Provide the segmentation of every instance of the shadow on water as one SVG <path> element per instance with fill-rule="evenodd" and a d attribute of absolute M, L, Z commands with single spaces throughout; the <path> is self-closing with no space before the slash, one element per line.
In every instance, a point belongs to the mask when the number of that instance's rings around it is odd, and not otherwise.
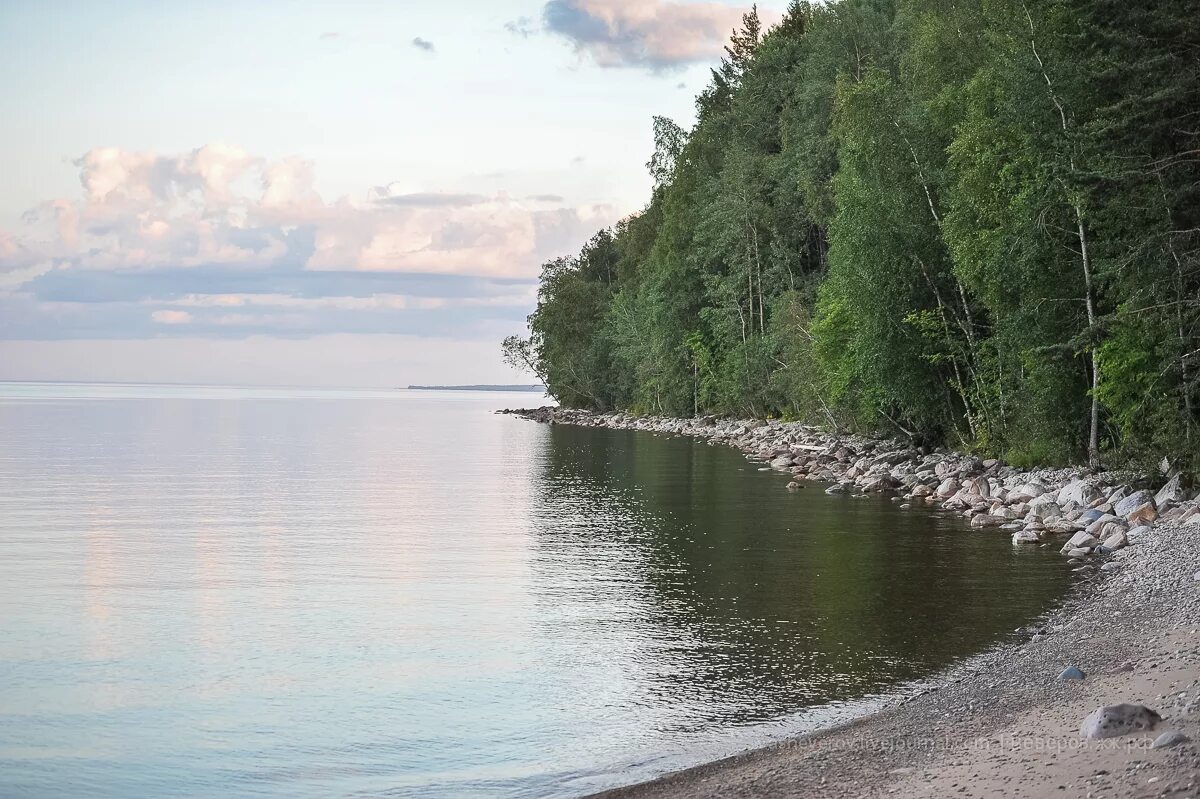
<path fill-rule="evenodd" d="M 797 492 L 783 491 L 783 475 L 765 474 L 732 450 L 691 440 L 624 431 L 553 426 L 546 437 L 542 474 L 535 480 L 536 567 L 557 571 L 544 584 L 576 583 L 572 591 L 548 590 L 542 599 L 555 610 L 540 616 L 556 629 L 565 614 L 575 623 L 572 633 L 623 651 L 631 672 L 622 675 L 662 729 L 697 730 L 712 724 L 743 724 L 773 720 L 809 706 L 857 698 L 930 673 L 994 643 L 1006 633 L 1043 612 L 1062 595 L 1071 577 L 1057 556 L 1012 547 L 1005 533 L 972 531 L 959 517 L 927 511 L 900 511 L 884 498 L 828 497 L 816 485 Z"/>

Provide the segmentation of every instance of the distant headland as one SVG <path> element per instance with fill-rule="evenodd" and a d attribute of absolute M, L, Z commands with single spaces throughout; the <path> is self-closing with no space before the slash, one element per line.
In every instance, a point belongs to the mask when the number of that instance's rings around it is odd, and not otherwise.
<path fill-rule="evenodd" d="M 541 385 L 497 385 L 482 384 L 478 385 L 408 385 L 407 390 L 427 390 L 468 391 L 525 392 L 545 392 L 545 387 Z"/>

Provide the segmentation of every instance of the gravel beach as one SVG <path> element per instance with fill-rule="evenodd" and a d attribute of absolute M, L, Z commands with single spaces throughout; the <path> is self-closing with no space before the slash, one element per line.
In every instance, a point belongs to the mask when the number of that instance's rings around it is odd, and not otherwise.
<path fill-rule="evenodd" d="M 845 491 L 892 491 L 903 503 L 925 500 L 972 517 L 987 516 L 980 534 L 1012 533 L 1014 545 L 1054 546 L 1076 562 L 1081 578 L 1062 605 L 1034 627 L 1015 632 L 1010 640 L 936 677 L 925 689 L 863 719 L 641 783 L 596 794 L 607 799 L 627 798 L 936 796 L 1093 797 L 1200 796 L 1200 529 L 1198 505 L 1170 478 L 1156 492 L 1118 483 L 1127 476 L 1066 470 L 1025 472 L 951 453 L 902 450 L 896 442 L 831 437 L 798 425 L 658 419 L 540 409 L 516 413 L 538 421 L 640 429 L 713 438 L 805 479 L 827 481 Z M 1081 730 L 1086 718 L 1103 707 L 1123 704 L 1140 707 L 1108 710 L 1109 720 L 1134 712 L 1141 726 L 1104 723 L 1106 738 L 1088 738 Z"/>

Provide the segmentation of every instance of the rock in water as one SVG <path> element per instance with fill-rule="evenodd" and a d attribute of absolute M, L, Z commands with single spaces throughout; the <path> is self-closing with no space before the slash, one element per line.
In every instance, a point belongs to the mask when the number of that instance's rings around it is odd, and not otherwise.
<path fill-rule="evenodd" d="M 1067 668 L 1058 675 L 1058 680 L 1063 681 L 1082 680 L 1086 677 L 1085 673 L 1075 666 L 1072 666 Z"/>
<path fill-rule="evenodd" d="M 1189 741 L 1190 739 L 1182 733 L 1177 731 L 1167 731 L 1158 736 L 1151 745 L 1151 749 L 1157 749 L 1166 748 Z"/>
<path fill-rule="evenodd" d="M 1142 705 L 1125 703 L 1099 707 L 1085 718 L 1080 729 L 1080 734 L 1089 739 L 1104 739 L 1117 737 L 1139 731 L 1152 729 L 1162 719 L 1158 713 Z"/>

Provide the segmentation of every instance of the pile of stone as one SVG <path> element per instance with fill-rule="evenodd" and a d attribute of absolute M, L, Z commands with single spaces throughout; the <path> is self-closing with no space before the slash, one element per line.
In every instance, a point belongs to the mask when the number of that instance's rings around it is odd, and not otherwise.
<path fill-rule="evenodd" d="M 622 413 L 599 414 L 586 411 L 549 407 L 511 412 L 536 421 L 644 431 L 661 434 L 694 436 L 738 448 L 753 460 L 793 476 L 788 488 L 796 491 L 806 481 L 829 483 L 826 493 L 860 495 L 889 492 L 905 508 L 918 506 L 938 508 L 967 517 L 973 529 L 993 528 L 1010 532 L 1014 545 L 1033 544 L 1046 546 L 1065 538 L 1061 552 L 1071 557 L 1110 553 L 1134 542 L 1157 522 L 1200 526 L 1200 496 L 1191 497 L 1184 489 L 1180 475 L 1174 473 L 1157 491 L 1136 488 L 1118 474 L 1092 474 L 1075 469 L 1020 471 L 996 459 L 984 460 L 942 449 L 931 451 L 911 447 L 893 439 L 832 435 L 812 426 L 774 421 L 695 418 L 640 417 Z"/>

